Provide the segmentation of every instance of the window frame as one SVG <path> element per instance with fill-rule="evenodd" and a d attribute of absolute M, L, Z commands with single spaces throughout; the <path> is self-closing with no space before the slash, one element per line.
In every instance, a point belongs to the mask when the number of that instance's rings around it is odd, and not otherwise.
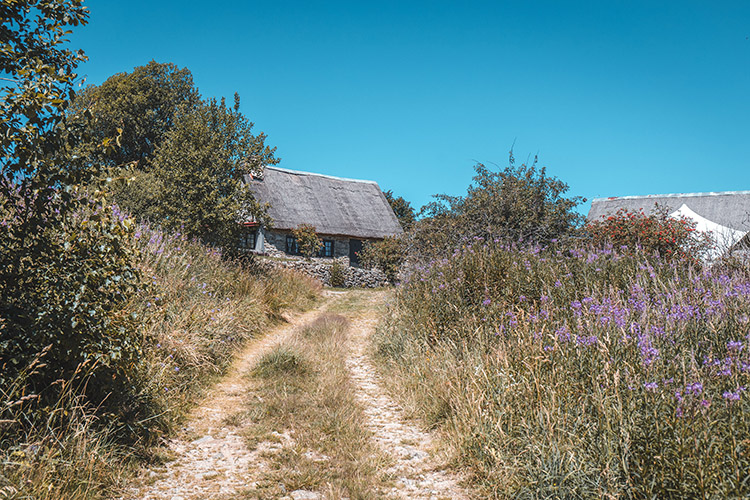
<path fill-rule="evenodd" d="M 292 235 L 286 235 L 286 253 L 290 255 L 300 255 L 300 252 L 296 237 Z"/>
<path fill-rule="evenodd" d="M 257 240 L 258 232 L 256 228 L 251 230 L 243 230 L 240 235 L 239 247 L 244 250 L 254 250 L 257 244 Z M 251 245 L 247 243 L 252 243 Z"/>
<path fill-rule="evenodd" d="M 334 240 L 324 239 L 323 238 L 321 247 L 319 253 L 319 257 L 334 257 Z"/>

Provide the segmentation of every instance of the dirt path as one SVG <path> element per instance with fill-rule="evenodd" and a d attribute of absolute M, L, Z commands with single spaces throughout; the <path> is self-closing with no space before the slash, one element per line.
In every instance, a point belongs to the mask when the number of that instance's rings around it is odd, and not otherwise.
<path fill-rule="evenodd" d="M 139 485 L 133 485 L 119 500 L 185 500 L 233 498 L 233 494 L 253 484 L 254 471 L 261 472 L 265 464 L 262 456 L 270 451 L 280 450 L 289 437 L 279 434 L 277 442 L 263 442 L 251 451 L 246 446 L 240 430 L 225 421 L 244 405 L 247 382 L 243 378 L 262 354 L 283 341 L 299 326 L 313 320 L 330 301 L 330 296 L 314 310 L 289 317 L 288 321 L 257 340 L 253 341 L 237 356 L 237 360 L 224 379 L 211 389 L 210 397 L 192 411 L 182 432 L 169 442 L 167 453 L 176 459 L 144 473 Z"/>
<path fill-rule="evenodd" d="M 332 305 L 343 303 L 356 296 L 341 292 L 327 292 L 325 300 L 314 310 L 296 315 L 261 338 L 252 342 L 237 356 L 237 360 L 224 379 L 214 386 L 208 398 L 191 412 L 185 427 L 168 445 L 167 455 L 174 457 L 172 461 L 143 472 L 139 480 L 120 496 L 118 500 L 165 500 L 232 499 L 252 488 L 268 469 L 268 454 L 292 448 L 294 443 L 288 434 L 275 434 L 273 442 L 263 442 L 249 450 L 240 426 L 230 420 L 247 402 L 248 381 L 245 376 L 262 354 L 288 339 L 295 329 L 313 320 Z M 378 307 L 385 295 L 381 292 L 370 293 L 346 314 L 352 321 L 349 340 L 350 352 L 346 362 L 356 389 L 356 395 L 366 417 L 365 427 L 372 433 L 372 438 L 384 452 L 393 458 L 392 466 L 384 474 L 393 481 L 393 487 L 385 493 L 391 498 L 416 499 L 468 499 L 466 492 L 458 486 L 458 479 L 447 472 L 440 459 L 434 456 L 431 436 L 403 418 L 403 412 L 386 394 L 380 384 L 374 368 L 366 355 L 366 347 L 377 323 Z M 311 495 L 298 498 L 323 498 L 319 493 L 305 492 Z M 297 499 L 296 492 L 287 497 Z"/>
<path fill-rule="evenodd" d="M 434 453 L 432 436 L 427 432 L 420 430 L 416 424 L 406 420 L 402 409 L 392 401 L 383 389 L 375 370 L 366 354 L 366 349 L 369 344 L 369 337 L 373 333 L 378 321 L 377 306 L 383 298 L 373 295 L 371 302 L 353 322 L 350 331 L 351 352 L 347 364 L 351 371 L 353 380 L 357 388 L 357 396 L 368 420 L 367 425 L 373 434 L 373 438 L 384 451 L 392 456 L 395 462 L 387 472 L 395 481 L 395 485 L 389 493 L 396 498 L 413 499 L 469 499 L 469 495 L 458 485 L 458 478 L 446 471 L 445 466 Z"/>

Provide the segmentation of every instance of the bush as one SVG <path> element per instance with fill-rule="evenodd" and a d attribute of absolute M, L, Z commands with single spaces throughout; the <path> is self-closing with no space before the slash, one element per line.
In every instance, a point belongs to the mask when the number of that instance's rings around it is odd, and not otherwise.
<path fill-rule="evenodd" d="M 570 248 L 522 249 L 477 241 L 452 257 L 412 271 L 377 338 L 378 352 L 394 388 L 426 421 L 443 427 L 462 464 L 470 469 L 488 496 L 507 498 L 744 498 L 750 494 L 750 358 L 748 328 L 750 321 L 750 282 L 747 271 L 735 272 L 728 268 L 701 270 L 677 261 L 640 253 L 619 253 L 609 249 Z"/>
<path fill-rule="evenodd" d="M 322 246 L 322 241 L 317 235 L 315 226 L 308 224 L 302 224 L 292 231 L 295 238 L 300 252 L 305 258 L 309 259 L 318 254 Z"/>
<path fill-rule="evenodd" d="M 584 229 L 596 246 L 610 245 L 632 253 L 639 249 L 648 253 L 657 253 L 668 259 L 676 259 L 697 262 L 707 255 L 712 243 L 710 237 L 704 233 L 697 233 L 695 229 L 696 223 L 684 217 L 674 218 L 669 216 L 666 210 L 657 206 L 651 214 L 647 215 L 642 211 L 635 212 L 620 208 L 615 214 L 586 224 Z"/>
<path fill-rule="evenodd" d="M 60 396 L 60 379 L 81 385 L 87 403 L 126 421 L 134 418 L 133 393 L 138 391 L 133 369 L 141 354 L 140 340 L 135 331 L 134 318 L 127 314 L 125 307 L 138 286 L 137 253 L 133 245 L 133 221 L 122 216 L 116 209 L 101 207 L 50 219 L 51 225 L 31 238 L 18 235 L 13 229 L 20 214 L 5 213 L 10 231 L 4 236 L 4 251 L 0 256 L 3 270 L 0 314 L 4 320 L 0 332 L 0 386 L 8 386 L 44 351 L 43 362 L 23 376 L 23 392 L 34 397 L 28 403 L 3 410 L 0 418 L 17 420 L 20 414 L 26 415 L 22 420 L 33 424 L 47 417 L 42 408 L 53 406 Z M 27 251 L 30 240 L 38 251 Z"/>
<path fill-rule="evenodd" d="M 112 138 L 93 143 L 84 131 L 85 113 L 64 114 L 74 93 L 76 64 L 85 59 L 84 53 L 63 47 L 69 28 L 87 23 L 88 12 L 79 0 L 38 1 L 3 2 L 2 29 L 5 45 L 0 54 L 0 66 L 13 83 L 0 89 L 0 225 L 3 229 L 0 254 L 0 388 L 14 387 L 24 395 L 18 404 L 0 407 L 0 420 L 9 419 L 17 424 L 14 431 L 46 422 L 66 383 L 81 386 L 75 395 L 86 396 L 82 404 L 97 407 L 127 421 L 134 416 L 132 396 L 137 384 L 129 375 L 139 355 L 139 339 L 134 335 L 133 320 L 123 310 L 138 284 L 132 240 L 133 222 L 114 210 L 102 196 L 98 179 L 102 168 L 72 152 L 78 149 L 105 150 Z M 33 369 L 27 369 L 44 353 L 44 358 Z M 13 401 L 14 395 L 5 393 L 2 398 Z"/>
<path fill-rule="evenodd" d="M 344 270 L 342 264 L 337 260 L 335 258 L 330 267 L 330 286 L 335 287 L 345 287 L 345 277 Z"/>
<path fill-rule="evenodd" d="M 406 247 L 403 237 L 385 237 L 383 240 L 370 242 L 366 243 L 365 247 L 360 256 L 363 265 L 369 268 L 376 267 L 383 271 L 390 283 L 396 283 L 400 269 L 406 258 Z"/>
<path fill-rule="evenodd" d="M 508 167 L 496 172 L 479 163 L 475 167 L 475 175 L 466 196 L 435 195 L 436 200 L 422 208 L 420 212 L 421 217 L 410 232 L 409 245 L 411 254 L 424 261 L 446 257 L 462 245 L 470 242 L 475 238 L 481 238 L 486 241 L 498 240 L 506 243 L 543 244 L 569 236 L 583 221 L 583 217 L 575 211 L 575 207 L 586 200 L 580 197 L 565 198 L 568 185 L 556 178 L 547 176 L 545 168 L 538 168 L 536 157 L 532 164 L 517 166 L 511 150 Z"/>

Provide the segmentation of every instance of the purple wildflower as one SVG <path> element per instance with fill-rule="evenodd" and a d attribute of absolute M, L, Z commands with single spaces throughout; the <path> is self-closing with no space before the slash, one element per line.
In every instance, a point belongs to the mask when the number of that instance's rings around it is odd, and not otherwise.
<path fill-rule="evenodd" d="M 741 398 L 739 392 L 737 392 L 725 391 L 722 395 L 723 398 L 730 401 L 737 401 Z"/>
<path fill-rule="evenodd" d="M 696 396 L 702 393 L 703 389 L 703 385 L 699 382 L 694 382 L 696 383 L 691 384 L 686 387 L 686 391 L 691 393 Z"/>
<path fill-rule="evenodd" d="M 742 342 L 740 341 L 731 341 L 727 343 L 727 349 L 731 351 L 736 351 L 738 352 L 742 350 L 744 346 Z"/>

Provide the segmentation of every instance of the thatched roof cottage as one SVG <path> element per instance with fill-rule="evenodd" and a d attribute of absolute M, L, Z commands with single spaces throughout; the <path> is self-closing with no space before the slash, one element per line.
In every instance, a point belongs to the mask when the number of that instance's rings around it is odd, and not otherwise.
<path fill-rule="evenodd" d="M 403 231 L 393 211 L 376 182 L 372 181 L 349 179 L 266 166 L 262 178 L 245 177 L 245 181 L 256 199 L 269 205 L 268 212 L 273 221 L 271 228 L 258 227 L 256 223 L 248 223 L 243 246 L 256 252 L 279 256 L 300 254 L 291 231 L 302 224 L 312 224 L 323 241 L 320 257 L 349 257 L 351 263 L 356 264 L 364 241 L 382 239 L 387 236 L 399 235 Z"/>
<path fill-rule="evenodd" d="M 696 230 L 710 232 L 718 245 L 712 256 L 717 256 L 741 245 L 745 247 L 748 242 L 750 229 L 750 191 L 733 191 L 729 192 L 717 192 L 614 197 L 593 199 L 587 219 L 591 221 L 614 214 L 620 209 L 631 211 L 642 211 L 647 214 L 651 213 L 657 204 L 673 216 L 683 216 L 696 222 Z"/>

